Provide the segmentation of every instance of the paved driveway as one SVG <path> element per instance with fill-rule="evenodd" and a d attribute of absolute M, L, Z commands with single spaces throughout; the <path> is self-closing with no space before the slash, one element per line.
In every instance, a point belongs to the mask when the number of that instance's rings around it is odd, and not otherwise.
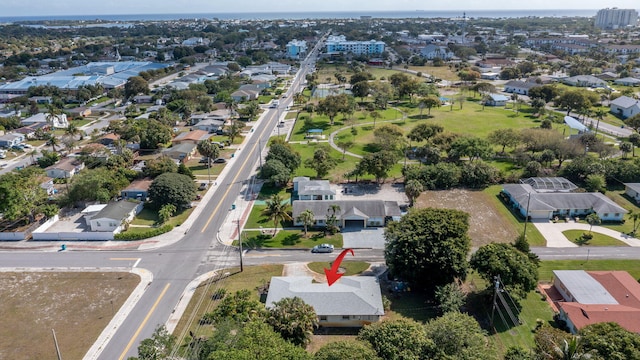
<path fill-rule="evenodd" d="M 577 247 L 578 245 L 567 239 L 562 232 L 568 230 L 580 230 L 589 231 L 590 227 L 588 224 L 584 224 L 572 222 L 566 223 L 553 223 L 547 220 L 543 221 L 533 221 L 533 223 L 547 241 L 546 247 Z M 612 237 L 625 243 L 630 246 L 636 247 L 640 246 L 640 240 L 621 233 L 601 226 L 593 226 L 592 231 Z"/>
<path fill-rule="evenodd" d="M 343 248 L 360 248 L 383 249 L 385 244 L 384 235 L 384 228 L 377 227 L 373 228 L 347 227 L 342 229 L 343 243 Z"/>

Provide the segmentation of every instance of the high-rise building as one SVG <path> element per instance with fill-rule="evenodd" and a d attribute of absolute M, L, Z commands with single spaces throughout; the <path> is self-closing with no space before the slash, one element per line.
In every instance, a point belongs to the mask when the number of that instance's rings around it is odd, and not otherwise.
<path fill-rule="evenodd" d="M 616 29 L 629 26 L 638 26 L 638 12 L 633 9 L 606 8 L 598 11 L 595 21 L 595 27 L 603 29 Z"/>

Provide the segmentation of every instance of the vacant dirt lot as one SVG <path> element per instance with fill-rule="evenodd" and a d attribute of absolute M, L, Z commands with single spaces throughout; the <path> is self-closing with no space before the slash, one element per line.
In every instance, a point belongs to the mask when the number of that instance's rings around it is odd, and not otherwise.
<path fill-rule="evenodd" d="M 478 247 L 493 242 L 505 243 L 514 241 L 517 235 L 517 231 L 514 226 L 503 218 L 487 197 L 488 195 L 480 191 L 474 191 L 458 189 L 453 190 L 439 191 L 427 191 L 420 196 L 416 203 L 416 207 L 421 208 L 430 207 L 455 209 L 464 211 L 470 214 L 469 220 L 470 224 L 469 236 L 471 237 L 473 248 Z"/>
<path fill-rule="evenodd" d="M 57 359 L 51 329 L 55 330 L 61 354 L 64 359 L 81 359 L 141 279 L 137 275 L 129 273 L 105 272 L 69 272 L 63 273 L 43 272 L 21 273 L 0 272 L 0 312 L 3 326 L 0 327 L 0 359 Z"/>

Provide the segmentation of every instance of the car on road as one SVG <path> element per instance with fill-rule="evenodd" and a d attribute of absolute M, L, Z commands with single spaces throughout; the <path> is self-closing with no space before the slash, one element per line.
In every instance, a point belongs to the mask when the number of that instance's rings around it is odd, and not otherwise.
<path fill-rule="evenodd" d="M 200 185 L 198 189 L 201 190 L 206 190 L 208 187 L 208 183 L 204 182 L 202 183 L 200 183 Z"/>
<path fill-rule="evenodd" d="M 334 249 L 334 247 L 333 245 L 324 243 L 325 244 L 320 244 L 313 247 L 311 251 L 313 253 L 332 253 Z"/>

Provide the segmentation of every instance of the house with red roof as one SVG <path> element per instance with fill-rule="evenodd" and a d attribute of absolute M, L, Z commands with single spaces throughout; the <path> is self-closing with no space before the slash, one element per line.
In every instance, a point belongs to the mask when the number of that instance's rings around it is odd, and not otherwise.
<path fill-rule="evenodd" d="M 565 321 L 570 332 L 575 334 L 581 329 L 588 325 L 604 322 L 614 322 L 631 332 L 640 333 L 640 283 L 627 272 L 623 271 L 594 271 L 572 270 L 555 270 L 553 283 L 556 290 L 561 294 L 564 301 L 558 301 L 559 317 Z"/>

